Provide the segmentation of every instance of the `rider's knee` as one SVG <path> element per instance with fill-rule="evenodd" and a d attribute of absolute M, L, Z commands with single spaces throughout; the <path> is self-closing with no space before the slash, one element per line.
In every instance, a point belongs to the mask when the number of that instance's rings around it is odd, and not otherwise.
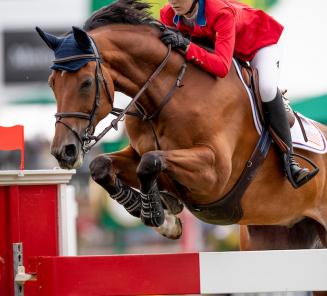
<path fill-rule="evenodd" d="M 269 102 L 275 99 L 276 95 L 277 95 L 277 91 L 278 89 L 276 85 L 272 85 L 264 82 L 260 84 L 259 87 L 261 99 L 264 102 Z"/>

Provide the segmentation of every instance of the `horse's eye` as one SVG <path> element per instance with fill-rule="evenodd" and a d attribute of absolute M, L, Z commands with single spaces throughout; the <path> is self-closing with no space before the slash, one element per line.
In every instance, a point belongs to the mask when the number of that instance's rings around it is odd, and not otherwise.
<path fill-rule="evenodd" d="M 88 79 L 86 80 L 81 84 L 80 89 L 82 90 L 86 90 L 90 88 L 92 84 L 92 79 Z"/>

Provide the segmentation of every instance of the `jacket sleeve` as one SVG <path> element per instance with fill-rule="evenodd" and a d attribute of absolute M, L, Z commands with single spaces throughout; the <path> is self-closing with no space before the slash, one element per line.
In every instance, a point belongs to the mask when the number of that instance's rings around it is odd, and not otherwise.
<path fill-rule="evenodd" d="M 235 43 L 236 28 L 235 27 L 235 15 L 231 10 L 227 9 L 223 9 L 216 20 L 214 26 L 214 30 L 216 35 L 215 42 L 215 50 L 211 53 L 195 44 L 192 41 L 186 54 L 186 59 L 193 62 L 198 65 L 205 70 L 221 78 L 225 77 L 228 73 L 231 66 Z"/>
<path fill-rule="evenodd" d="M 160 12 L 160 21 L 164 24 L 169 27 L 175 27 L 175 24 L 173 22 L 174 14 L 172 14 L 168 6 L 167 5 L 161 9 Z"/>

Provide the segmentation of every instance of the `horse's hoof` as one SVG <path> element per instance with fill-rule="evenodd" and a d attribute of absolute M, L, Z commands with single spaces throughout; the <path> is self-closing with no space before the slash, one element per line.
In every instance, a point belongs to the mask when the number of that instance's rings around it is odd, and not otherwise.
<path fill-rule="evenodd" d="M 183 203 L 173 194 L 169 192 L 165 191 L 160 191 L 160 195 L 162 203 L 163 203 L 171 214 L 176 215 L 182 212 L 182 211 L 184 207 Z"/>
<path fill-rule="evenodd" d="M 182 224 L 181 220 L 177 217 L 175 217 L 175 223 L 174 227 L 176 228 L 176 232 L 169 235 L 166 235 L 167 238 L 175 240 L 179 239 L 182 235 Z"/>
<path fill-rule="evenodd" d="M 156 231 L 163 236 L 170 239 L 175 240 L 180 238 L 182 234 L 182 223 L 180 219 L 176 216 L 170 213 L 166 210 L 164 211 L 165 215 L 165 220 L 163 224 L 159 227 L 155 228 Z"/>

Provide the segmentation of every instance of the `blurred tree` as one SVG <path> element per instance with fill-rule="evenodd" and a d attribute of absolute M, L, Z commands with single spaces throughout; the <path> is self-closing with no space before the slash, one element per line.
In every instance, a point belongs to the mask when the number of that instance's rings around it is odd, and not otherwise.
<path fill-rule="evenodd" d="M 268 9 L 277 2 L 279 1 L 277 0 L 242 0 L 241 2 L 245 3 L 253 7 L 265 10 Z"/>
<path fill-rule="evenodd" d="M 160 8 L 164 6 L 164 4 L 168 2 L 168 0 L 145 0 L 143 1 L 149 2 L 152 6 L 152 7 L 151 11 L 155 18 L 159 18 L 159 14 Z M 116 0 L 91 0 L 91 12 L 93 12 L 99 9 L 104 6 L 109 4 L 115 1 Z"/>
<path fill-rule="evenodd" d="M 107 5 L 115 1 L 113 0 L 91 0 L 91 12 L 93 12 L 101 8 L 102 7 Z"/>
<path fill-rule="evenodd" d="M 152 6 L 152 7 L 151 11 L 154 17 L 158 19 L 159 19 L 160 15 L 160 10 L 167 2 L 168 4 L 168 0 L 147 0 L 147 2 L 149 2 Z"/>

